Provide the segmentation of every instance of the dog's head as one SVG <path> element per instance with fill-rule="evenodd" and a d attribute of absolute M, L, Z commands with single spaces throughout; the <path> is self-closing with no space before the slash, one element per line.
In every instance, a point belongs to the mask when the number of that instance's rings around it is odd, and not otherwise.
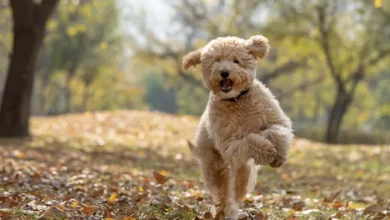
<path fill-rule="evenodd" d="M 246 40 L 236 37 L 223 37 L 210 41 L 205 47 L 189 53 L 183 59 L 183 65 L 185 70 L 193 66 L 200 64 L 204 79 L 208 88 L 213 92 L 218 99 L 226 99 L 238 96 L 240 92 L 249 87 L 255 78 L 256 70 L 256 61 L 266 56 L 270 48 L 266 37 L 258 35 Z"/>

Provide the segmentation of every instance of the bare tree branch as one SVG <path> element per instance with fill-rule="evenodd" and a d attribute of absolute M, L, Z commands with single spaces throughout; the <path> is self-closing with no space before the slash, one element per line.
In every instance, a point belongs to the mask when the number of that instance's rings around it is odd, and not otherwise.
<path fill-rule="evenodd" d="M 379 61 L 385 58 L 390 55 L 390 48 L 386 50 L 381 50 L 376 57 L 371 59 L 367 61 L 367 65 L 370 66 L 376 65 Z"/>
<path fill-rule="evenodd" d="M 278 77 L 283 75 L 292 74 L 295 69 L 306 65 L 306 61 L 294 61 L 292 60 L 281 66 L 267 73 L 266 73 L 260 77 L 260 80 L 266 84 L 268 84 L 270 80 L 271 80 Z"/>
<path fill-rule="evenodd" d="M 5 2 L 1 2 L 0 5 L 0 10 L 4 10 L 9 8 L 9 6 L 11 5 L 7 4 L 6 0 Z"/>
<path fill-rule="evenodd" d="M 304 91 L 310 88 L 311 87 L 316 85 L 324 80 L 324 77 L 322 76 L 318 77 L 316 79 L 310 80 L 305 81 L 298 85 L 291 88 L 290 89 L 281 91 L 279 95 L 281 97 L 292 96 L 290 95 L 298 91 Z"/>
<path fill-rule="evenodd" d="M 378 8 L 379 11 L 386 17 L 389 22 L 390 22 L 390 13 L 382 8 Z"/>
<path fill-rule="evenodd" d="M 182 71 L 178 71 L 178 74 L 184 79 L 188 82 L 189 82 L 194 85 L 198 87 L 204 88 L 205 90 L 205 88 L 204 84 L 202 80 L 199 80 L 192 75 Z"/>
<path fill-rule="evenodd" d="M 345 92 L 345 90 L 343 82 L 340 76 L 336 71 L 331 55 L 331 53 L 329 43 L 329 36 L 330 28 L 326 23 L 326 9 L 324 6 L 320 6 L 317 8 L 318 22 L 319 20 L 320 38 L 320 43 L 326 58 L 326 62 L 329 68 L 331 74 L 333 78 L 336 82 L 339 88 L 344 92 Z"/>
<path fill-rule="evenodd" d="M 360 63 L 356 70 L 352 75 L 353 76 L 352 81 L 351 89 L 350 89 L 349 93 L 352 97 L 354 93 L 358 83 L 364 78 L 364 64 L 362 63 Z"/>

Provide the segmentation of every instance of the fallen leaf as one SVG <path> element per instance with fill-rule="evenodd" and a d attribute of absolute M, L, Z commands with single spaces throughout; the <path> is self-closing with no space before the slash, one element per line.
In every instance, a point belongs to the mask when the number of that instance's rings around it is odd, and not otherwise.
<path fill-rule="evenodd" d="M 168 174 L 169 173 L 165 170 L 160 170 L 160 172 L 159 173 L 164 176 L 167 176 Z"/>
<path fill-rule="evenodd" d="M 87 215 L 88 215 L 88 216 L 93 214 L 97 209 L 97 207 L 90 205 L 86 205 L 88 206 L 83 207 L 82 212 Z"/>
<path fill-rule="evenodd" d="M 144 190 L 142 186 L 139 186 L 139 190 L 140 192 L 144 192 Z"/>
<path fill-rule="evenodd" d="M 109 198 L 108 202 L 111 204 L 117 199 L 117 194 L 116 193 L 112 193 L 110 197 Z"/>
<path fill-rule="evenodd" d="M 12 213 L 11 209 L 0 209 L 0 216 L 6 217 L 7 216 L 11 215 Z"/>
<path fill-rule="evenodd" d="M 333 202 L 331 206 L 334 208 L 338 208 L 343 207 L 343 205 L 342 201 L 338 200 L 337 200 L 333 201 Z"/>
<path fill-rule="evenodd" d="M 295 202 L 292 204 L 292 208 L 296 211 L 301 211 L 305 206 L 306 205 L 305 202 L 301 201 L 297 201 L 299 202 Z"/>
<path fill-rule="evenodd" d="M 21 159 L 25 157 L 25 153 L 18 151 L 20 150 L 16 150 L 12 152 L 14 153 L 13 154 L 16 158 Z"/>
<path fill-rule="evenodd" d="M 188 182 L 186 185 L 187 188 L 194 188 L 195 184 L 191 182 Z"/>
<path fill-rule="evenodd" d="M 267 215 L 262 212 L 261 212 L 257 214 L 254 219 L 257 220 L 266 220 L 267 219 Z"/>
<path fill-rule="evenodd" d="M 344 216 L 343 212 L 341 212 L 340 210 L 330 216 L 333 218 L 339 219 L 342 218 Z"/>
<path fill-rule="evenodd" d="M 63 211 L 65 210 L 65 207 L 66 201 L 61 203 L 57 206 L 61 211 Z"/>
<path fill-rule="evenodd" d="M 10 208 L 11 206 L 11 200 L 8 198 L 6 198 L 4 202 L 0 203 L 0 209 L 3 208 Z"/>
<path fill-rule="evenodd" d="M 162 185 L 163 184 L 169 180 L 170 179 L 160 173 L 155 171 L 153 171 L 154 178 L 155 178 L 158 183 Z"/>
<path fill-rule="evenodd" d="M 56 219 L 57 217 L 56 213 L 53 207 L 49 207 L 40 217 L 39 215 L 39 219 Z"/>
<path fill-rule="evenodd" d="M 205 220 L 206 219 L 209 219 L 213 217 L 211 213 L 210 212 L 206 212 L 204 215 Z"/>
<path fill-rule="evenodd" d="M 375 204 L 371 205 L 365 208 L 364 213 L 365 214 L 373 214 L 378 213 L 382 211 L 382 206 L 378 204 Z"/>
<path fill-rule="evenodd" d="M 78 205 L 78 201 L 76 199 L 72 204 L 71 206 L 74 208 Z"/>
<path fill-rule="evenodd" d="M 326 214 L 318 209 L 307 209 L 309 210 L 305 210 L 301 212 L 303 215 L 307 215 L 313 213 L 320 213 L 324 215 Z"/>
<path fill-rule="evenodd" d="M 341 194 L 341 190 L 340 190 L 336 192 L 327 197 L 324 198 L 324 202 L 332 202 Z"/>

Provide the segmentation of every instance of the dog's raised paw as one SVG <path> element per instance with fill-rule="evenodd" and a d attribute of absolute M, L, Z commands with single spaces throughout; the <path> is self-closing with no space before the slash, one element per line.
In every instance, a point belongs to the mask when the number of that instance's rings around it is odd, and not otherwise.
<path fill-rule="evenodd" d="M 254 161 L 256 165 L 268 165 L 275 160 L 277 155 L 277 151 L 273 144 L 262 136 L 258 134 L 251 134 L 248 136 L 250 143 L 251 151 L 254 153 L 250 156 L 254 158 Z"/>
<path fill-rule="evenodd" d="M 287 159 L 285 156 L 282 156 L 278 155 L 275 159 L 275 160 L 270 163 L 270 166 L 274 168 L 278 168 L 278 167 L 282 166 Z"/>

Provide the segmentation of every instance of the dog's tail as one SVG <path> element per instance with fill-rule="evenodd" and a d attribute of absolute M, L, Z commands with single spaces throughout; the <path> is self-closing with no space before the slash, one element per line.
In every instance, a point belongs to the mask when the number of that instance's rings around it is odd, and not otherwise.
<path fill-rule="evenodd" d="M 192 152 L 195 157 L 197 157 L 196 148 L 194 144 L 189 140 L 187 140 L 187 143 L 191 152 Z"/>

